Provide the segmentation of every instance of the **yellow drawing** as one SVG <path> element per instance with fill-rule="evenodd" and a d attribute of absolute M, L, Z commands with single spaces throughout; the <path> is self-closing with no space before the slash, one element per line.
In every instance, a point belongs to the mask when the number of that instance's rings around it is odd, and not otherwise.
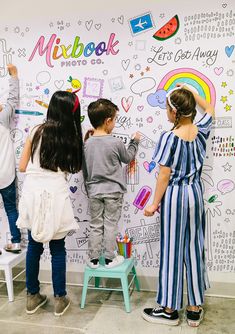
<path fill-rule="evenodd" d="M 69 80 L 66 81 L 71 82 L 72 87 L 75 89 L 81 89 L 81 83 L 78 79 L 74 79 L 70 76 L 69 75 Z"/>

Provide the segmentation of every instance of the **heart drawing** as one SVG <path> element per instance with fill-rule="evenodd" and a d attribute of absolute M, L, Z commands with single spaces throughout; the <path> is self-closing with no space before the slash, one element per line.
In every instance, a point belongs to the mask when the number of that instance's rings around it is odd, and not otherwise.
<path fill-rule="evenodd" d="M 126 71 L 130 64 L 130 59 L 125 59 L 127 60 L 122 60 L 121 64 L 123 69 Z"/>
<path fill-rule="evenodd" d="M 227 46 L 225 48 L 225 52 L 228 57 L 232 57 L 231 56 L 234 50 L 234 45 L 229 46 L 231 47 Z"/>
<path fill-rule="evenodd" d="M 214 69 L 214 73 L 219 76 L 220 75 L 221 75 L 224 69 L 223 67 L 218 67 L 220 68 L 216 67 Z"/>
<path fill-rule="evenodd" d="M 77 186 L 70 186 L 70 191 L 73 193 L 75 193 L 77 190 L 78 189 Z"/>
<path fill-rule="evenodd" d="M 155 161 L 151 161 L 150 163 L 147 161 L 146 160 L 143 164 L 144 167 L 147 172 L 151 173 L 152 171 L 156 166 L 156 165 Z"/>
<path fill-rule="evenodd" d="M 130 96 L 126 99 L 124 96 L 121 100 L 121 103 L 123 108 L 125 112 L 128 112 L 133 102 L 133 96 Z"/>

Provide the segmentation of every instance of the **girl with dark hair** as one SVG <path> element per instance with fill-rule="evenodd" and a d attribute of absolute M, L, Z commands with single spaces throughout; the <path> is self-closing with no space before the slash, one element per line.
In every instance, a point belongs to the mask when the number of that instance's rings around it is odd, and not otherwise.
<path fill-rule="evenodd" d="M 19 166 L 20 172 L 26 172 L 26 176 L 19 205 L 19 217 L 17 221 L 18 228 L 28 228 L 28 246 L 26 260 L 26 278 L 27 296 L 26 313 L 32 314 L 47 301 L 47 297 L 40 294 L 40 283 L 38 279 L 40 257 L 44 250 L 43 243 L 49 242 L 52 266 L 52 277 L 55 301 L 54 315 L 61 316 L 68 308 L 71 302 L 66 296 L 66 261 L 65 238 L 68 232 L 74 229 L 79 229 L 74 217 L 70 200 L 66 178 L 66 173 L 75 173 L 81 170 L 83 145 L 80 118 L 80 104 L 76 94 L 63 91 L 58 91 L 53 94 L 50 102 L 45 123 L 33 128 L 25 144 Z"/>
<path fill-rule="evenodd" d="M 199 325 L 203 317 L 203 310 L 201 306 L 204 301 L 204 292 L 208 285 L 204 252 L 205 215 L 202 188 L 200 177 L 206 152 L 206 143 L 210 132 L 214 110 L 211 105 L 197 94 L 182 85 L 167 93 L 167 117 L 174 125 L 172 130 L 161 135 L 153 157 L 160 166 L 160 170 L 156 185 L 153 203 L 145 209 L 144 216 L 153 216 L 161 203 L 160 217 L 161 222 L 160 261 L 159 282 L 157 302 L 160 306 L 156 308 L 145 308 L 142 315 L 145 320 L 155 323 L 164 323 L 170 325 L 178 325 L 179 321 L 178 310 L 182 308 L 183 294 L 184 264 L 186 269 L 186 273 L 188 297 L 188 305 L 186 309 L 186 318 L 189 325 L 195 327 Z M 197 124 L 192 124 L 196 114 L 196 103 L 206 112 Z"/>

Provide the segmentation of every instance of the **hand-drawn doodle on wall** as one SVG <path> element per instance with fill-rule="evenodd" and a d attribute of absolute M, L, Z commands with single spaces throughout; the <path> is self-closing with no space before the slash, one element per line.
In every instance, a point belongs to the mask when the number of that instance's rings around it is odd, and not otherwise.
<path fill-rule="evenodd" d="M 151 245 L 151 243 L 155 243 L 159 242 L 160 238 L 160 228 L 159 217 L 157 217 L 155 222 L 146 224 L 144 219 L 140 220 L 141 225 L 139 225 L 132 227 L 127 228 L 126 230 L 128 234 L 133 240 L 133 245 L 144 244 L 146 244 L 146 247 L 149 258 L 152 259 L 153 257 L 153 253 Z"/>
<path fill-rule="evenodd" d="M 134 213 L 137 214 L 139 210 L 143 210 L 150 198 L 152 193 L 152 189 L 148 186 L 146 185 L 142 187 L 141 188 L 137 194 L 133 203 L 133 204 L 136 208 L 136 209 Z"/>
<path fill-rule="evenodd" d="M 144 93 L 154 88 L 156 84 L 156 82 L 154 78 L 150 77 L 146 77 L 137 80 L 131 85 L 130 89 L 133 93 L 138 95 L 141 97 L 143 93 Z"/>
<path fill-rule="evenodd" d="M 12 63 L 12 51 L 11 47 L 8 51 L 7 47 L 7 43 L 5 39 L 1 38 L 0 41 L 1 48 L 0 49 L 0 55 L 2 55 L 2 59 L 0 61 L 0 77 L 5 77 L 8 73 L 7 68 L 7 64 Z"/>
<path fill-rule="evenodd" d="M 154 107 L 158 107 L 158 106 L 162 109 L 166 109 L 166 91 L 163 89 L 159 89 L 154 93 L 152 93 L 147 96 L 147 101 L 150 106 Z"/>
<path fill-rule="evenodd" d="M 102 79 L 90 78 L 86 77 L 84 80 L 83 95 L 84 97 L 91 98 L 101 98 L 103 93 L 104 80 Z"/>
<path fill-rule="evenodd" d="M 134 36 L 141 33 L 148 31 L 154 28 L 154 24 L 151 13 L 150 12 L 134 17 L 136 18 L 130 18 L 128 22 L 130 27 L 131 33 Z"/>
<path fill-rule="evenodd" d="M 235 156 L 235 150 L 234 141 L 234 137 L 232 136 L 214 136 L 211 138 L 212 144 L 211 151 L 213 152 L 213 156 L 218 157 L 231 157 L 231 158 Z"/>
<path fill-rule="evenodd" d="M 220 205 L 221 207 L 222 203 L 223 202 L 215 200 L 219 197 L 216 195 L 212 196 L 208 199 L 209 200 L 204 199 L 205 206 L 206 224 L 206 230 L 207 250 L 207 258 L 209 262 L 213 261 L 213 257 L 212 240 L 212 217 L 215 217 L 215 215 L 221 216 L 221 211 L 219 207 Z M 210 263 L 207 264 L 210 265 Z"/>
<path fill-rule="evenodd" d="M 69 79 L 66 81 L 70 82 L 72 87 L 77 90 L 80 89 L 81 89 L 82 85 L 80 81 L 77 79 L 71 77 L 73 76 L 69 76 Z"/>
<path fill-rule="evenodd" d="M 126 167 L 125 180 L 126 178 L 126 184 L 131 186 L 131 191 L 134 192 L 135 188 L 134 186 L 139 184 L 139 168 L 138 163 L 136 159 L 133 159 Z"/>
<path fill-rule="evenodd" d="M 188 15 L 184 17 L 184 29 L 185 41 L 191 41 L 207 39 L 207 40 L 218 39 L 226 37 L 233 37 L 235 32 L 233 28 L 235 23 L 235 19 L 233 10 L 231 9 L 225 13 L 219 10 L 215 11 L 205 12 L 199 13 L 192 15 Z"/>
<path fill-rule="evenodd" d="M 178 32 L 179 28 L 179 20 L 178 15 L 175 15 L 174 17 L 170 19 L 167 23 L 158 30 L 157 31 L 153 36 L 156 40 L 163 41 L 168 39 L 172 37 Z"/>
<path fill-rule="evenodd" d="M 169 91 L 175 87 L 177 83 L 185 83 L 196 89 L 199 95 L 206 99 L 210 103 L 215 106 L 216 99 L 216 95 L 215 88 L 213 84 L 205 75 L 198 71 L 194 69 L 190 68 L 178 68 L 180 69 L 173 70 L 167 73 L 158 85 L 157 90 L 162 89 Z"/>

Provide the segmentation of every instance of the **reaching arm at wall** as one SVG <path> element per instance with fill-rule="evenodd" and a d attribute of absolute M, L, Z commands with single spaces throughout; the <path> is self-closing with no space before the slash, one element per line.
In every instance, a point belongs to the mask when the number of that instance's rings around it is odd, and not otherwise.
<path fill-rule="evenodd" d="M 31 142 L 29 138 L 27 138 L 22 154 L 19 165 L 19 171 L 21 172 L 25 172 L 30 158 L 31 152 Z"/>

